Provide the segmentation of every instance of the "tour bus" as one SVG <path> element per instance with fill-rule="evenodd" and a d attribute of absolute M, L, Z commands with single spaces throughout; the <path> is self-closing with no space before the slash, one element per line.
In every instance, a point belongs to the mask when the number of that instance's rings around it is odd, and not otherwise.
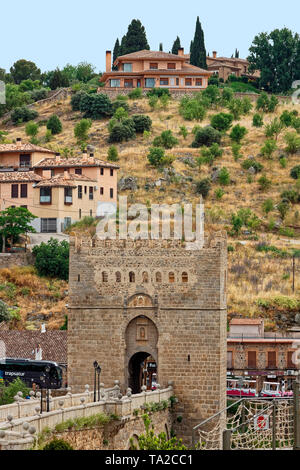
<path fill-rule="evenodd" d="M 241 378 L 228 378 L 227 381 L 227 396 L 238 397 L 254 397 L 258 396 L 257 389 L 257 385 L 256 380 L 253 380 Z"/>
<path fill-rule="evenodd" d="M 28 387 L 32 388 L 34 383 L 37 388 L 43 389 L 58 389 L 62 387 L 62 369 L 57 363 L 50 361 L 41 361 L 17 358 L 9 358 L 1 359 L 0 357 L 0 382 L 8 383 L 13 382 L 16 378 L 20 378 Z"/>

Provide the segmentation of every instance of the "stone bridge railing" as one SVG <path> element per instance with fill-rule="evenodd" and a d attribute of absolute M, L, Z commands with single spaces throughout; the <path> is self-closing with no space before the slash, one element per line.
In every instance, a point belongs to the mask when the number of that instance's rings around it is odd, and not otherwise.
<path fill-rule="evenodd" d="M 32 447 L 35 439 L 34 435 L 41 432 L 46 428 L 53 430 L 57 424 L 80 417 L 88 417 L 97 414 L 117 415 L 120 421 L 130 420 L 134 415 L 134 411 L 142 409 L 148 403 L 159 403 L 169 399 L 173 394 L 173 387 L 171 383 L 166 389 L 161 389 L 159 385 L 156 391 L 148 391 L 144 390 L 138 394 L 132 395 L 129 388 L 125 396 L 122 396 L 118 382 L 113 388 L 100 390 L 100 401 L 94 402 L 94 393 L 89 391 L 89 386 L 85 386 L 85 391 L 81 394 L 73 394 L 69 392 L 64 396 L 50 399 L 50 412 L 40 412 L 40 395 L 35 396 L 32 394 L 30 400 L 22 401 L 21 396 L 15 397 L 15 404 L 0 406 L 0 450 L 18 450 L 27 449 Z"/>

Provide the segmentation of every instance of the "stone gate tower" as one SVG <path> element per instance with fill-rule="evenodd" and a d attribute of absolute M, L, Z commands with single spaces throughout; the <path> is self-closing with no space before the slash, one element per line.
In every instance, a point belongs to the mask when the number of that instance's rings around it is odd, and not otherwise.
<path fill-rule="evenodd" d="M 124 391 L 130 385 L 134 392 L 138 391 L 137 369 L 145 358 L 151 355 L 157 363 L 157 381 L 163 388 L 171 379 L 174 383 L 174 393 L 179 398 L 178 412 L 183 418 L 177 430 L 178 436 L 188 438 L 194 425 L 225 407 L 226 393 L 226 296 L 227 256 L 226 235 L 219 233 L 205 239 L 204 248 L 197 250 L 188 251 L 180 240 L 146 240 L 130 241 L 126 240 L 70 239 L 70 291 L 68 333 L 68 358 L 69 384 L 75 392 L 81 391 L 86 383 L 93 384 L 93 363 L 96 359 L 102 367 L 101 380 L 107 386 L 112 386 L 115 379 L 119 380 Z"/>

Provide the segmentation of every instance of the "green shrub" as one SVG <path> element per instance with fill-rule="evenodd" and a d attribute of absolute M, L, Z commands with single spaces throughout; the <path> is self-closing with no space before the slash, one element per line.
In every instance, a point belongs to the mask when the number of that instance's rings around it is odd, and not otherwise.
<path fill-rule="evenodd" d="M 270 98 L 266 92 L 262 92 L 258 98 L 256 104 L 256 108 L 257 110 L 261 110 L 265 112 L 274 112 L 276 108 L 279 103 L 279 101 L 275 95 L 272 95 Z"/>
<path fill-rule="evenodd" d="M 133 114 L 132 119 L 134 123 L 135 131 L 138 133 L 142 133 L 145 131 L 149 131 L 151 130 L 152 122 L 151 118 L 149 116 L 145 115 L 134 115 Z"/>
<path fill-rule="evenodd" d="M 17 394 L 20 390 L 21 391 L 24 398 L 29 395 L 29 388 L 24 384 L 20 378 L 17 378 L 12 382 L 7 385 L 4 385 L 6 384 L 0 382 L 0 406 L 14 403 L 14 398 Z"/>
<path fill-rule="evenodd" d="M 287 164 L 287 158 L 285 156 L 281 155 L 279 159 L 279 162 L 282 168 L 286 168 Z"/>
<path fill-rule="evenodd" d="M 220 103 L 221 97 L 220 89 L 215 85 L 210 85 L 205 89 L 198 95 L 200 98 L 208 103 L 208 107 L 212 107 L 212 105 L 216 105 Z"/>
<path fill-rule="evenodd" d="M 116 146 L 113 145 L 109 147 L 108 152 L 108 157 L 107 157 L 109 161 L 117 161 L 118 159 L 118 151 Z"/>
<path fill-rule="evenodd" d="M 10 318 L 10 312 L 8 307 L 1 299 L 0 302 L 0 323 L 8 321 Z"/>
<path fill-rule="evenodd" d="M 93 122 L 89 119 L 81 119 L 76 125 L 74 129 L 74 134 L 77 139 L 78 144 L 83 144 L 87 142 L 88 138 L 88 131 L 91 127 Z"/>
<path fill-rule="evenodd" d="M 187 130 L 186 126 L 180 126 L 179 135 L 181 135 L 184 139 L 185 140 L 188 134 L 188 130 Z"/>
<path fill-rule="evenodd" d="M 300 165 L 296 165 L 298 166 L 293 167 L 290 172 L 290 176 L 294 179 L 299 179 L 300 177 Z"/>
<path fill-rule="evenodd" d="M 120 142 L 127 141 L 136 137 L 135 130 L 134 122 L 133 120 L 129 118 L 130 119 L 124 119 L 123 121 L 116 124 L 112 127 L 110 131 L 109 142 L 113 143 L 116 142 Z"/>
<path fill-rule="evenodd" d="M 263 126 L 264 125 L 263 116 L 261 114 L 257 113 L 253 115 L 253 118 L 252 123 L 253 127 L 255 127 L 259 128 Z"/>
<path fill-rule="evenodd" d="M 286 236 L 289 237 L 294 237 L 295 235 L 294 229 L 287 227 L 281 227 L 279 230 L 280 235 Z"/>
<path fill-rule="evenodd" d="M 286 200 L 292 203 L 298 203 L 300 199 L 300 197 L 299 192 L 296 191 L 292 189 L 290 189 L 282 192 L 280 196 L 282 200 Z"/>
<path fill-rule="evenodd" d="M 212 165 L 215 159 L 216 158 L 220 157 L 223 155 L 223 151 L 216 142 L 210 147 L 206 147 L 201 150 L 201 157 L 197 159 L 198 164 L 201 165 L 202 163 L 206 163 L 210 165 Z"/>
<path fill-rule="evenodd" d="M 109 117 L 113 115 L 113 107 L 111 102 L 109 98 L 106 94 L 101 93 L 93 95 L 89 94 L 85 94 L 80 101 L 80 110 L 84 115 L 85 118 L 100 119 Z"/>
<path fill-rule="evenodd" d="M 120 100 L 122 99 L 118 98 L 112 102 L 112 112 L 114 115 L 118 108 L 123 108 L 123 110 L 127 112 L 128 114 L 130 109 L 128 103 L 124 100 Z"/>
<path fill-rule="evenodd" d="M 293 154 L 297 153 L 298 150 L 300 150 L 300 136 L 296 133 L 298 132 L 288 132 L 284 137 L 284 139 L 287 145 L 286 150 L 288 153 Z"/>
<path fill-rule="evenodd" d="M 269 189 L 271 185 L 271 181 L 264 175 L 262 175 L 258 180 L 258 182 L 259 186 L 262 191 Z"/>
<path fill-rule="evenodd" d="M 172 159 L 165 155 L 165 151 L 164 148 L 158 147 L 151 147 L 147 156 L 149 163 L 153 166 L 157 167 L 161 167 L 171 163 Z"/>
<path fill-rule="evenodd" d="M 133 99 L 138 99 L 142 98 L 143 94 L 142 89 L 140 88 L 136 88 L 132 90 L 128 93 L 128 96 L 129 98 L 135 100 Z"/>
<path fill-rule="evenodd" d="M 209 179 L 207 178 L 201 180 L 196 183 L 196 192 L 197 194 L 201 194 L 204 197 L 202 198 L 206 198 L 211 188 L 211 183 Z"/>
<path fill-rule="evenodd" d="M 211 121 L 211 126 L 221 132 L 225 132 L 230 129 L 231 126 L 233 121 L 233 116 L 232 114 L 224 113 L 223 112 L 212 116 Z"/>
<path fill-rule="evenodd" d="M 149 97 L 148 101 L 150 108 L 151 106 L 152 111 L 153 111 L 157 108 L 158 104 L 158 97 L 156 95 L 152 95 L 150 96 Z"/>
<path fill-rule="evenodd" d="M 284 126 L 282 122 L 276 117 L 274 120 L 265 126 L 265 133 L 266 137 L 271 138 L 275 137 L 276 141 L 277 140 L 279 135 L 282 131 Z"/>
<path fill-rule="evenodd" d="M 275 141 L 272 139 L 268 139 L 264 142 L 266 143 L 261 147 L 261 154 L 266 157 L 266 158 L 271 159 L 274 152 L 277 148 L 277 146 L 276 141 Z"/>
<path fill-rule="evenodd" d="M 226 87 L 223 89 L 222 96 L 222 103 L 225 107 L 234 97 L 234 92 L 231 87 Z"/>
<path fill-rule="evenodd" d="M 286 201 L 282 201 L 277 205 L 277 209 L 281 216 L 282 220 L 284 220 L 289 210 L 290 206 L 288 202 Z"/>
<path fill-rule="evenodd" d="M 156 137 L 153 142 L 153 146 L 156 147 L 163 147 L 167 149 L 171 149 L 172 148 L 176 145 L 178 144 L 178 139 L 174 137 L 171 130 L 167 130 L 162 132 L 160 136 Z"/>
<path fill-rule="evenodd" d="M 206 110 L 205 107 L 201 101 L 195 98 L 185 97 L 183 97 L 180 102 L 179 111 L 180 115 L 186 120 L 197 120 L 201 121 L 205 118 L 206 114 Z"/>
<path fill-rule="evenodd" d="M 162 94 L 160 98 L 160 102 L 163 109 L 166 110 L 167 110 L 170 100 L 170 97 L 166 94 Z"/>
<path fill-rule="evenodd" d="M 39 131 L 39 125 L 36 123 L 32 121 L 29 121 L 26 126 L 25 129 L 26 135 L 31 137 L 34 138 L 36 137 Z"/>
<path fill-rule="evenodd" d="M 85 92 L 81 90 L 76 93 L 72 95 L 71 100 L 71 107 L 73 111 L 80 111 L 80 104 L 81 100 L 86 94 Z"/>
<path fill-rule="evenodd" d="M 243 169 L 247 170 L 252 167 L 253 168 L 254 168 L 256 173 L 261 172 L 263 168 L 263 165 L 259 162 L 258 162 L 254 159 L 247 159 L 243 161 L 242 164 L 241 163 Z"/>
<path fill-rule="evenodd" d="M 57 451 L 74 450 L 72 446 L 68 443 L 62 439 L 58 439 L 54 438 L 50 443 L 46 444 L 43 448 L 44 451 Z"/>
<path fill-rule="evenodd" d="M 241 140 L 244 138 L 247 133 L 247 129 L 244 127 L 237 124 L 232 129 L 230 135 L 231 140 L 236 143 L 239 144 L 240 144 Z"/>
<path fill-rule="evenodd" d="M 288 127 L 292 126 L 295 117 L 293 113 L 294 112 L 289 112 L 288 110 L 284 110 L 280 117 L 280 120 L 282 124 L 286 127 Z"/>
<path fill-rule="evenodd" d="M 225 193 L 225 191 L 221 188 L 217 188 L 215 191 L 215 195 L 217 199 L 221 199 Z"/>
<path fill-rule="evenodd" d="M 192 144 L 192 147 L 197 148 L 202 146 L 206 146 L 208 147 L 212 145 L 214 143 L 220 144 L 221 142 L 221 133 L 212 127 L 210 126 L 205 126 L 207 127 L 201 128 L 196 132 L 194 140 Z"/>
<path fill-rule="evenodd" d="M 265 214 L 267 214 L 273 210 L 274 208 L 274 203 L 272 199 L 267 199 L 263 202 L 262 207 L 262 208 Z"/>
<path fill-rule="evenodd" d="M 57 115 L 53 114 L 49 119 L 46 126 L 49 131 L 50 129 L 53 136 L 62 132 L 62 124 L 60 120 Z"/>
<path fill-rule="evenodd" d="M 35 119 L 38 115 L 38 112 L 29 108 L 25 106 L 23 106 L 15 108 L 11 114 L 11 119 L 14 124 L 31 121 Z"/>
<path fill-rule="evenodd" d="M 155 96 L 159 98 L 163 95 L 165 94 L 170 97 L 172 97 L 171 96 L 170 92 L 168 88 L 153 88 L 147 92 L 147 97 L 150 97 Z"/>
<path fill-rule="evenodd" d="M 242 147 L 242 145 L 236 142 L 233 142 L 231 146 L 232 153 L 235 161 L 236 161 L 243 156 L 241 154 L 240 152 Z"/>
<path fill-rule="evenodd" d="M 229 185 L 230 183 L 230 175 L 228 169 L 225 167 L 223 167 L 220 171 L 218 177 L 218 179 L 221 185 Z"/>
<path fill-rule="evenodd" d="M 62 243 L 55 239 L 51 238 L 47 243 L 42 242 L 40 245 L 34 247 L 32 251 L 35 256 L 35 266 L 40 276 L 55 277 L 65 280 L 68 280 L 69 270 L 69 243 L 63 239 Z"/>

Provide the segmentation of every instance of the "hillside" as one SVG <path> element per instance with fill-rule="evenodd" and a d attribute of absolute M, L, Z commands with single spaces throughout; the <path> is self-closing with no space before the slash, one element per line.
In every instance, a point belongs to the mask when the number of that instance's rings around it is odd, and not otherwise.
<path fill-rule="evenodd" d="M 292 248 L 300 248 L 300 238 L 299 203 L 290 204 L 288 212 L 283 222 L 276 207 L 281 200 L 281 192 L 292 189 L 299 193 L 300 189 L 296 181 L 290 177 L 290 170 L 299 163 L 299 152 L 293 155 L 286 154 L 284 136 L 289 130 L 284 130 L 278 137 L 278 148 L 270 160 L 259 154 L 266 139 L 264 127 L 256 128 L 252 126 L 253 109 L 248 116 L 244 116 L 237 122 L 248 129 L 241 151 L 241 158 L 235 161 L 232 154 L 231 143 L 228 134 L 222 140 L 223 156 L 215 160 L 213 167 L 203 163 L 199 169 L 195 159 L 200 156 L 200 149 L 190 147 L 194 137 L 192 130 L 195 125 L 205 126 L 209 124 L 211 116 L 222 111 L 229 112 L 221 108 L 210 110 L 202 123 L 194 121 L 185 121 L 178 113 L 179 101 L 172 100 L 166 110 L 160 109 L 152 112 L 147 99 L 129 100 L 130 114 L 148 114 L 153 122 L 151 135 L 147 138 L 138 134 L 136 139 L 118 145 L 120 171 L 119 178 L 133 177 L 137 186 L 136 190 L 121 190 L 119 194 L 128 196 L 128 203 L 166 203 L 199 202 L 199 196 L 195 190 L 197 181 L 217 175 L 213 168 L 226 167 L 229 172 L 231 181 L 228 186 L 222 186 L 224 193 L 220 200 L 214 192 L 221 187 L 217 180 L 213 181 L 211 190 L 205 200 L 206 230 L 232 229 L 231 215 L 241 209 L 250 209 L 261 221 L 261 226 L 255 230 L 244 226 L 238 236 L 234 237 L 230 234 L 228 241 L 230 247 L 229 260 L 228 307 L 229 315 L 238 314 L 256 316 L 264 314 L 268 320 L 266 325 L 274 328 L 276 312 L 290 310 L 282 296 L 290 296 L 295 300 L 299 299 L 300 287 L 298 268 L 300 261 L 296 260 L 296 275 L 295 292 L 293 295 L 291 273 L 292 261 L 288 254 Z M 37 121 L 45 121 L 54 113 L 60 117 L 63 125 L 63 131 L 46 144 L 42 141 L 47 129 L 41 125 L 39 134 L 40 144 L 61 152 L 62 155 L 81 154 L 74 135 L 74 126 L 82 117 L 80 113 L 71 111 L 70 99 L 36 107 L 39 114 Z M 164 130 L 171 130 L 180 143 L 166 153 L 175 156 L 172 166 L 174 170 L 158 170 L 149 165 L 147 157 L 152 140 Z M 95 156 L 106 160 L 109 146 L 108 137 L 107 120 L 94 121 L 90 130 L 88 144 L 94 146 Z M 12 140 L 18 137 L 27 140 L 24 124 L 17 126 L 2 123 L 0 129 L 8 131 L 7 138 Z M 262 172 L 257 174 L 242 168 L 241 163 L 250 156 L 254 157 L 264 167 Z M 265 124 L 271 121 L 275 116 L 279 117 L 284 110 L 296 110 L 300 113 L 300 105 L 280 104 L 274 113 L 264 115 Z M 257 251 L 256 245 L 260 243 L 273 246 L 285 252 L 268 251 Z M 270 188 L 262 190 L 258 181 L 263 174 L 272 182 Z M 274 206 L 267 216 L 262 206 L 267 199 L 272 199 Z M 262 298 L 270 300 L 270 308 L 260 306 L 257 301 Z M 179 133 L 181 126 L 186 126 L 189 135 L 184 139 Z M 286 168 L 280 164 L 279 158 L 283 153 L 286 158 Z M 291 312 L 299 311 L 297 302 L 290 308 Z M 159 178 L 165 178 L 158 183 Z"/>

